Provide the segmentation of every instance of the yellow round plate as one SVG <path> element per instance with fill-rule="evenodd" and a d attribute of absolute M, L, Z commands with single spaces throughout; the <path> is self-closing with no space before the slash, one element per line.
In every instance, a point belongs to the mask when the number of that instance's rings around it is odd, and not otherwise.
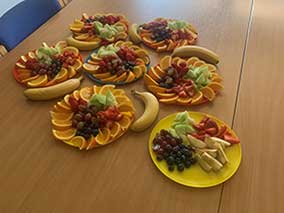
<path fill-rule="evenodd" d="M 172 180 L 183 185 L 194 187 L 209 187 L 217 185 L 222 183 L 232 177 L 237 170 L 240 164 L 242 155 L 241 150 L 240 144 L 235 144 L 230 147 L 226 148 L 225 152 L 229 160 L 229 161 L 220 171 L 216 173 L 212 171 L 208 173 L 201 169 L 198 163 L 192 166 L 188 169 L 186 169 L 182 172 L 177 171 L 177 168 L 172 172 L 169 171 L 167 167 L 166 161 L 157 161 L 156 156 L 152 149 L 152 142 L 158 132 L 162 129 L 170 129 L 171 124 L 174 120 L 177 113 L 168 116 L 159 121 L 159 122 L 154 128 L 151 133 L 148 145 L 150 155 L 154 163 L 161 172 L 166 176 Z M 198 112 L 188 112 L 191 117 L 198 123 L 199 123 L 205 115 L 217 122 L 218 126 L 226 125 L 232 134 L 232 135 L 236 137 L 236 135 L 230 127 L 222 121 L 210 115 Z"/>

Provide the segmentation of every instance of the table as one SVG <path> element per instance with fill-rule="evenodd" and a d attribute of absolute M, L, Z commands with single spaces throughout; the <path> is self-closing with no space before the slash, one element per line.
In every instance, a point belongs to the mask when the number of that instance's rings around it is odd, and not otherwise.
<path fill-rule="evenodd" d="M 282 165 L 284 148 L 281 135 L 281 122 L 284 116 L 282 110 L 283 100 L 282 96 L 283 62 L 282 58 L 284 51 L 282 39 L 284 34 L 282 7 L 284 2 L 279 0 L 264 1 L 240 0 L 201 0 L 197 1 L 187 0 L 172 1 L 166 0 L 145 1 L 133 0 L 110 1 L 73 0 L 73 1 L 14 49 L 0 60 L 0 101 L 0 212 L 110 212 L 225 212 L 284 212 L 284 206 L 281 199 L 284 195 L 282 180 L 284 176 Z M 11 74 L 15 61 L 29 50 L 36 49 L 43 41 L 52 44 L 69 36 L 68 24 L 72 23 L 73 19 L 80 16 L 83 12 L 90 14 L 98 12 L 117 12 L 124 13 L 132 23 L 142 23 L 157 17 L 173 17 L 190 21 L 199 29 L 199 45 L 207 47 L 217 52 L 221 59 L 219 70 L 224 79 L 225 88 L 212 104 L 194 107 L 175 107 L 161 104 L 158 120 L 173 112 L 188 110 L 205 112 L 217 116 L 232 126 L 241 139 L 243 151 L 243 159 L 239 170 L 229 181 L 221 185 L 205 189 L 189 188 L 173 182 L 162 175 L 152 163 L 147 150 L 148 139 L 151 128 L 142 133 L 129 132 L 114 144 L 97 150 L 82 152 L 55 141 L 51 133 L 49 111 L 56 100 L 45 102 L 28 102 L 23 95 L 23 88 L 16 83 Z M 124 88 L 132 99 L 137 109 L 137 117 L 142 113 L 143 105 L 130 94 L 130 89 L 145 90 L 142 79 Z M 163 56 L 151 51 L 152 64 L 156 63 Z M 93 84 L 90 80 L 84 79 L 83 86 Z M 87 57 L 87 51 L 82 56 Z"/>

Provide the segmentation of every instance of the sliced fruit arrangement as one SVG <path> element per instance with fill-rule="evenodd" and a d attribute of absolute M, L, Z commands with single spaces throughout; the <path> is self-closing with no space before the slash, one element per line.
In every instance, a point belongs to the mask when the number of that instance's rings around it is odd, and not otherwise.
<path fill-rule="evenodd" d="M 204 116 L 200 122 L 196 122 L 189 114 L 187 111 L 177 114 L 174 121 L 171 124 L 169 129 L 163 129 L 157 134 L 152 142 L 152 150 L 156 155 L 156 159 L 159 161 L 165 160 L 169 171 L 173 171 L 176 167 L 178 171 L 182 171 L 186 168 L 190 168 L 196 162 L 198 162 L 202 169 L 207 172 L 211 171 L 216 172 L 220 171 L 229 161 L 226 152 L 226 148 L 234 146 L 236 144 L 240 143 L 240 141 L 234 134 L 230 128 L 226 125 L 221 123 L 212 117 Z"/>
<path fill-rule="evenodd" d="M 144 76 L 145 83 L 149 90 L 157 96 L 160 102 L 168 104 L 188 105 L 196 105 L 211 101 L 212 101 L 223 87 L 221 83 L 222 79 L 216 71 L 217 69 L 215 65 L 207 63 L 204 61 L 196 57 L 185 58 L 166 56 L 160 60 L 160 64 L 153 67 Z"/>
<path fill-rule="evenodd" d="M 111 83 L 113 84 L 120 85 L 133 82 L 141 77 L 145 74 L 147 70 L 147 66 L 150 62 L 149 56 L 147 51 L 135 45 L 131 42 L 118 41 L 114 44 L 109 44 L 108 46 L 104 46 L 90 55 L 86 62 L 83 66 L 84 70 L 88 72 L 90 78 L 96 82 L 100 84 L 107 84 Z"/>
<path fill-rule="evenodd" d="M 68 46 L 66 42 L 60 41 L 54 46 L 49 46 L 45 43 L 43 43 L 43 46 L 38 49 L 34 51 L 29 52 L 25 55 L 20 58 L 15 65 L 14 69 L 13 74 L 16 80 L 27 87 L 31 88 L 48 87 L 54 85 L 59 84 L 69 79 L 77 77 L 81 75 L 80 70 L 82 66 L 82 58 L 77 48 Z"/>
<path fill-rule="evenodd" d="M 162 52 L 171 51 L 178 47 L 186 45 L 191 45 L 196 43 L 197 37 L 197 32 L 193 26 L 187 22 L 173 19 L 158 18 L 150 22 L 140 25 L 134 24 L 130 27 L 129 32 L 130 37 L 132 41 L 136 43 L 143 42 L 147 46 L 157 51 L 158 52 Z"/>
<path fill-rule="evenodd" d="M 128 36 L 128 22 L 124 15 L 116 14 L 108 13 L 110 14 L 96 14 L 93 16 L 89 16 L 86 14 L 84 12 L 81 19 L 75 19 L 73 23 L 71 24 L 69 28 L 72 32 L 72 36 L 68 37 L 67 40 L 68 44 L 76 47 L 81 50 L 90 50 L 95 49 L 103 45 L 107 45 L 107 44 L 115 42 L 119 40 L 126 40 Z"/>
<path fill-rule="evenodd" d="M 134 119 L 135 110 L 131 101 L 122 89 L 115 89 L 115 85 L 105 85 L 101 87 L 95 86 L 89 87 L 85 87 L 79 90 L 75 90 L 72 94 L 66 95 L 63 100 L 54 105 L 53 109 L 51 112 L 52 131 L 55 138 L 65 143 L 80 149 L 90 149 L 106 145 L 115 141 L 127 131 Z"/>

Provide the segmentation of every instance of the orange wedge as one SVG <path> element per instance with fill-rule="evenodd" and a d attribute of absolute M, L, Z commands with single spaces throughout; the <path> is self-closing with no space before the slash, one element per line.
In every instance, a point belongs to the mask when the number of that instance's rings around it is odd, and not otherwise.
<path fill-rule="evenodd" d="M 141 65 L 145 64 L 144 60 L 140 59 L 142 58 L 137 58 L 135 62 L 136 64 Z"/>
<path fill-rule="evenodd" d="M 161 99 L 168 99 L 176 96 L 176 93 L 162 93 L 158 92 L 156 93 L 157 97 L 159 97 Z"/>
<path fill-rule="evenodd" d="M 120 104 L 124 103 L 131 104 L 131 102 L 129 98 L 125 95 L 119 95 L 115 96 L 117 103 L 121 103 Z"/>
<path fill-rule="evenodd" d="M 143 72 L 140 66 L 135 66 L 133 69 L 133 71 L 134 75 L 138 78 L 143 75 Z"/>
<path fill-rule="evenodd" d="M 99 133 L 95 138 L 96 142 L 101 145 L 105 145 L 109 142 L 110 136 L 110 130 L 107 128 L 101 128 L 103 129 L 99 129 Z"/>
<path fill-rule="evenodd" d="M 121 89 L 114 89 L 112 92 L 114 96 L 125 95 L 125 91 Z"/>
<path fill-rule="evenodd" d="M 74 137 L 76 133 L 76 129 L 72 128 L 70 128 L 70 129 L 62 131 L 60 130 L 54 130 L 53 128 L 52 132 L 55 138 L 57 138 L 59 140 L 69 140 Z"/>
<path fill-rule="evenodd" d="M 53 111 L 55 112 L 64 113 L 70 113 L 71 111 L 64 108 L 57 104 L 53 107 Z"/>
<path fill-rule="evenodd" d="M 31 87 L 40 87 L 46 85 L 47 81 L 48 83 L 48 79 L 47 75 L 42 75 L 40 76 L 36 79 L 32 80 L 28 82 L 27 83 L 28 86 Z"/>
<path fill-rule="evenodd" d="M 105 78 L 101 79 L 102 81 L 112 83 L 110 82 L 114 82 L 114 80 L 118 77 L 116 75 L 112 75 L 112 76 Z"/>
<path fill-rule="evenodd" d="M 132 121 L 129 117 L 125 116 L 122 116 L 124 117 L 120 120 L 118 122 L 122 131 L 124 131 L 128 129 L 132 122 Z"/>
<path fill-rule="evenodd" d="M 213 72 L 215 72 L 217 70 L 216 66 L 215 66 L 211 64 L 207 64 L 208 68 L 208 71 Z"/>
<path fill-rule="evenodd" d="M 196 62 L 200 60 L 196 57 L 192 57 L 188 59 L 187 62 L 188 67 L 190 65 L 192 65 Z"/>
<path fill-rule="evenodd" d="M 157 48 L 157 49 L 161 47 L 167 46 L 165 43 L 164 39 L 163 41 L 157 42 L 152 43 L 151 45 L 153 48 Z"/>
<path fill-rule="evenodd" d="M 80 93 L 80 97 L 84 100 L 88 102 L 92 96 L 93 94 L 93 88 L 91 87 L 85 87 L 81 89 L 79 93 Z"/>
<path fill-rule="evenodd" d="M 91 57 L 92 61 L 96 62 L 100 62 L 102 59 L 101 58 L 96 55 L 98 54 L 93 54 L 95 53 L 91 54 Z"/>
<path fill-rule="evenodd" d="M 91 60 L 88 60 L 87 63 L 93 65 L 98 65 L 99 63 L 95 61 Z"/>
<path fill-rule="evenodd" d="M 201 67 L 201 66 L 206 64 L 204 61 L 200 60 L 196 61 L 193 65 L 195 67 Z"/>
<path fill-rule="evenodd" d="M 74 77 L 77 73 L 73 66 L 69 66 L 68 69 L 68 78 L 70 78 Z"/>
<path fill-rule="evenodd" d="M 65 104 L 69 106 L 70 108 L 70 104 L 69 101 L 70 95 L 68 94 L 64 96 L 64 100 Z"/>
<path fill-rule="evenodd" d="M 99 66 L 97 65 L 93 65 L 88 63 L 84 63 L 83 66 L 84 70 L 85 70 L 90 73 L 94 74 L 97 73 L 97 72 L 99 68 Z"/>
<path fill-rule="evenodd" d="M 128 72 L 128 75 L 126 79 L 125 80 L 126 84 L 127 83 L 134 81 L 136 77 L 133 72 Z"/>
<path fill-rule="evenodd" d="M 199 91 L 192 97 L 192 101 L 191 104 L 195 104 L 199 103 L 199 100 L 200 102 L 203 97 L 203 93 Z"/>
<path fill-rule="evenodd" d="M 163 77 L 167 74 L 166 73 L 164 70 L 163 71 L 159 65 L 157 66 L 155 66 L 154 69 L 157 74 L 161 77 Z"/>
<path fill-rule="evenodd" d="M 101 87 L 94 85 L 93 88 L 93 94 L 99 94 L 99 92 L 101 88 Z"/>
<path fill-rule="evenodd" d="M 68 70 L 66 68 L 62 67 L 59 73 L 57 73 L 56 77 L 55 75 L 55 80 L 56 82 L 60 82 L 65 81 L 68 77 Z"/>
<path fill-rule="evenodd" d="M 72 146 L 80 148 L 80 150 L 84 149 L 87 145 L 87 143 L 84 137 L 80 136 L 76 136 L 74 137 L 70 140 L 64 140 L 64 142 Z"/>
<path fill-rule="evenodd" d="M 222 82 L 222 78 L 218 76 L 213 76 L 212 78 L 212 82 L 218 82 L 218 83 Z"/>
<path fill-rule="evenodd" d="M 99 79 L 101 79 L 108 78 L 112 76 L 110 72 L 107 72 L 103 73 L 93 74 L 93 76 Z"/>
<path fill-rule="evenodd" d="M 71 128 L 72 126 L 72 121 L 70 120 L 56 120 L 52 119 L 51 122 L 54 128 L 54 129 L 59 130 L 66 130 Z"/>
<path fill-rule="evenodd" d="M 117 78 L 113 81 L 116 82 L 123 82 L 127 77 L 127 72 L 122 73 L 121 75 L 117 76 Z"/>
<path fill-rule="evenodd" d="M 73 91 L 72 96 L 77 100 L 81 99 L 80 98 L 80 94 L 78 90 L 74 90 L 76 91 Z"/>
<path fill-rule="evenodd" d="M 151 75 L 145 74 L 144 76 L 144 80 L 147 85 L 154 85 L 159 86 L 159 84 L 154 80 L 149 76 Z"/>
<path fill-rule="evenodd" d="M 26 56 L 21 56 L 20 58 L 23 63 L 26 63 L 28 59 L 27 58 Z"/>
<path fill-rule="evenodd" d="M 106 95 L 108 91 L 114 92 L 113 91 L 115 87 L 115 85 L 107 84 L 109 85 L 106 85 L 102 86 L 99 92 L 99 94 L 102 94 Z"/>
<path fill-rule="evenodd" d="M 177 100 L 177 103 L 183 105 L 189 105 L 192 100 L 192 98 L 190 97 L 183 98 L 179 97 Z"/>
<path fill-rule="evenodd" d="M 165 93 L 166 89 L 166 88 L 161 87 L 153 85 L 149 85 L 151 86 L 148 86 L 148 88 L 151 92 L 155 93 L 155 94 L 159 92 L 160 93 Z"/>
<path fill-rule="evenodd" d="M 86 150 L 89 150 L 96 147 L 97 145 L 97 143 L 94 136 L 92 134 L 90 138 L 89 137 L 87 144 L 88 142 L 87 148 L 86 146 Z"/>
<path fill-rule="evenodd" d="M 36 56 L 34 52 L 29 52 L 28 55 L 29 58 L 32 59 L 36 58 Z"/>
<path fill-rule="evenodd" d="M 79 54 L 79 50 L 77 48 L 70 46 L 65 47 L 62 51 L 63 52 L 68 52 L 66 51 L 71 52 L 77 56 Z"/>
<path fill-rule="evenodd" d="M 80 32 L 81 31 L 81 27 L 76 26 L 72 27 L 74 26 L 70 26 L 69 29 L 74 32 Z"/>
<path fill-rule="evenodd" d="M 71 120 L 73 116 L 73 113 L 69 112 L 71 113 L 62 113 L 58 112 L 50 111 L 51 118 L 55 120 L 63 120 L 61 121 L 66 120 Z"/>
<path fill-rule="evenodd" d="M 224 88 L 225 87 L 221 84 L 217 82 L 210 82 L 207 86 L 214 90 L 215 93 L 216 91 L 216 93 L 220 91 L 220 90 Z"/>
<path fill-rule="evenodd" d="M 122 112 L 130 112 L 128 111 L 132 112 L 135 111 L 133 106 L 131 102 L 130 103 L 124 102 L 123 103 L 119 103 L 118 106 L 119 111 Z"/>
<path fill-rule="evenodd" d="M 157 49 L 157 52 L 163 52 L 167 50 L 167 46 L 165 43 L 165 45 L 157 47 L 156 51 Z"/>
<path fill-rule="evenodd" d="M 138 56 L 138 57 L 142 58 L 146 56 L 147 58 L 148 56 L 148 52 L 146 50 L 139 48 L 141 49 L 136 50 L 135 52 Z"/>
<path fill-rule="evenodd" d="M 79 69 L 81 69 L 81 68 L 83 64 L 79 59 L 76 59 L 75 63 L 72 65 L 77 72 Z"/>
<path fill-rule="evenodd" d="M 161 69 L 163 70 L 167 70 L 171 65 L 172 57 L 168 55 L 166 56 L 165 56 L 161 59 L 160 64 Z"/>
<path fill-rule="evenodd" d="M 174 49 L 176 45 L 177 44 L 170 39 L 168 45 L 167 50 L 170 51 Z"/>
<path fill-rule="evenodd" d="M 215 94 L 214 90 L 207 86 L 202 88 L 201 87 L 200 92 L 202 92 L 204 96 L 204 97 L 208 99 L 210 101 L 211 101 L 215 98 Z"/>
<path fill-rule="evenodd" d="M 119 123 L 117 122 L 116 121 L 112 127 L 111 126 L 110 133 L 110 137 L 113 138 L 117 137 L 121 131 L 121 128 Z"/>
<path fill-rule="evenodd" d="M 178 95 L 175 96 L 170 98 L 166 98 L 160 99 L 158 100 L 162 103 L 169 104 L 177 103 L 176 102 L 179 97 Z"/>
<path fill-rule="evenodd" d="M 20 82 L 25 83 L 26 83 L 30 81 L 34 80 L 40 77 L 40 75 L 38 75 L 28 78 L 25 79 Z"/>
<path fill-rule="evenodd" d="M 155 81 L 159 81 L 161 78 L 155 71 L 153 67 L 151 67 L 151 68 L 147 74 Z"/>
<path fill-rule="evenodd" d="M 135 112 L 122 112 L 120 113 L 124 116 L 130 117 L 128 118 L 131 119 L 133 117 L 134 113 Z"/>
<path fill-rule="evenodd" d="M 23 69 L 26 69 L 26 66 L 23 64 L 19 62 L 18 63 L 17 61 L 16 66 Z"/>
<path fill-rule="evenodd" d="M 68 104 L 64 101 L 59 101 L 61 102 L 57 102 L 57 105 L 64 109 L 68 111 L 71 111 L 71 107 L 70 106 L 68 102 Z"/>

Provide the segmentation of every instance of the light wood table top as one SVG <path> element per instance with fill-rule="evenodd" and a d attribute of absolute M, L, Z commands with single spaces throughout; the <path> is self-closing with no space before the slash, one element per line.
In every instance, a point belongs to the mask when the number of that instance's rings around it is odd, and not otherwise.
<path fill-rule="evenodd" d="M 284 6 L 283 2 L 275 0 L 268 4 L 261 0 L 255 3 L 251 0 L 232 0 L 228 1 L 212 0 L 181 0 L 177 1 L 161 0 L 132 0 L 110 1 L 74 0 L 71 3 L 0 60 L 0 212 L 103 212 L 187 212 L 284 212 L 284 206 L 280 199 L 284 195 L 281 181 L 284 175 L 281 165 L 283 158 L 284 146 L 280 136 L 283 117 L 282 109 L 283 73 L 283 44 L 282 39 L 284 35 L 283 18 L 280 8 Z M 119 12 L 125 14 L 131 23 L 143 23 L 158 17 L 167 17 L 187 20 L 197 27 L 199 34 L 198 44 L 217 52 L 220 56 L 219 72 L 223 76 L 225 88 L 212 104 L 195 107 L 175 107 L 161 104 L 159 119 L 174 112 L 188 110 L 205 112 L 218 117 L 234 127 L 236 133 L 240 136 L 244 155 L 241 166 L 236 175 L 224 184 L 214 187 L 203 189 L 185 187 L 169 180 L 156 169 L 149 156 L 147 146 L 151 128 L 142 133 L 129 132 L 115 143 L 100 149 L 83 152 L 56 142 L 51 133 L 49 111 L 57 100 L 45 102 L 28 102 L 23 95 L 23 88 L 16 83 L 11 73 L 17 59 L 28 51 L 39 47 L 43 41 L 52 44 L 65 39 L 70 33 L 67 26 L 84 12 L 91 14 L 105 12 Z M 143 105 L 130 95 L 130 89 L 145 90 L 143 80 L 124 87 L 137 108 L 137 117 L 142 113 Z M 156 64 L 162 55 L 150 51 L 152 65 Z M 94 84 L 89 79 L 85 78 L 82 86 Z M 89 51 L 82 54 L 87 57 Z"/>

